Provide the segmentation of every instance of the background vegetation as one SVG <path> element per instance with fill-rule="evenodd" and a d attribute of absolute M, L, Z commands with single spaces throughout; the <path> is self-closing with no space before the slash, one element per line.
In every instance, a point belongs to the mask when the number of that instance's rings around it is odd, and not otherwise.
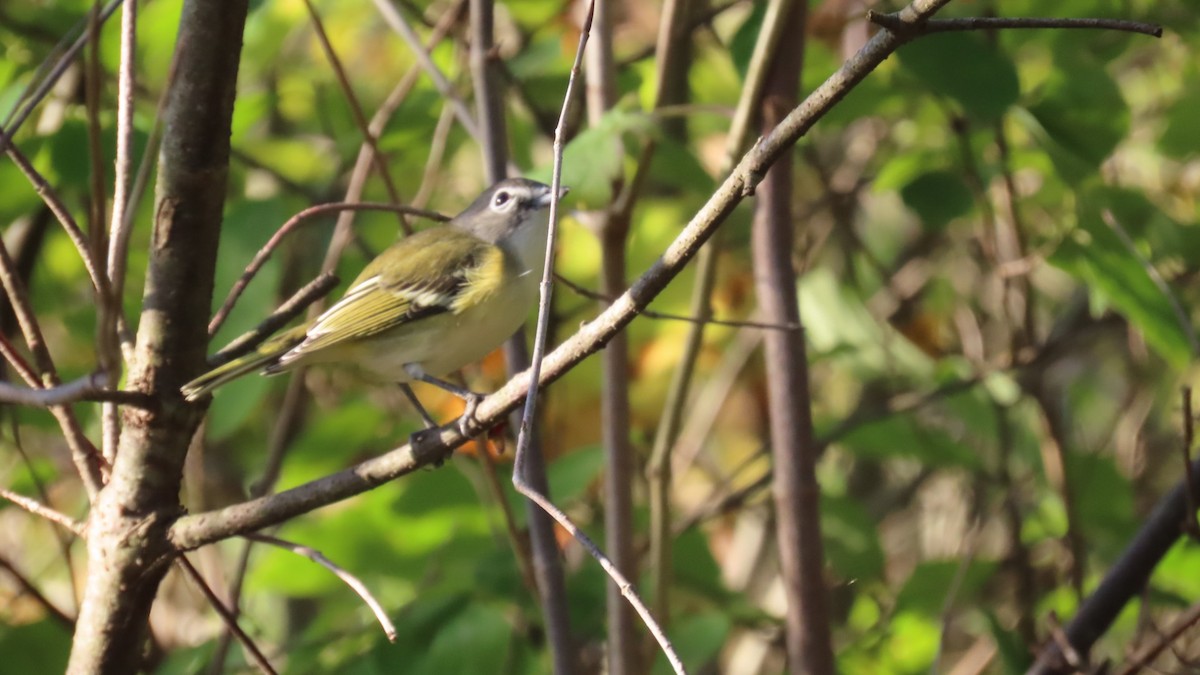
<path fill-rule="evenodd" d="M 1200 14 L 1188 1 L 953 2 L 940 16 L 1120 17 L 1165 25 L 1162 39 L 1116 31 L 1020 30 L 945 33 L 918 38 L 872 73 L 790 153 L 800 316 L 805 328 L 833 651 L 841 673 L 1021 672 L 1108 573 L 1159 499 L 1185 476 L 1183 387 L 1194 384 L 1200 238 Z M 328 570 L 279 547 L 254 545 L 238 585 L 245 542 L 234 538 L 189 555 L 220 598 L 240 597 L 240 624 L 281 672 L 521 673 L 551 671 L 542 610 L 530 588 L 524 507 L 507 481 L 511 458 L 500 433 L 445 463 L 287 522 L 271 534 L 318 550 L 365 583 L 397 625 L 398 644 L 389 644 L 364 603 Z M 255 254 L 287 218 L 312 204 L 343 200 L 364 137 L 355 115 L 398 101 L 377 137 L 388 176 L 372 171 L 362 198 L 456 212 L 486 185 L 479 144 L 455 117 L 455 108 L 371 2 L 316 2 L 315 11 L 355 95 L 346 96 L 303 1 L 253 2 L 246 20 L 212 307 L 188 308 L 206 319 Z M 705 329 L 671 462 L 672 574 L 663 575 L 648 552 L 649 503 L 645 469 L 690 322 L 642 316 L 628 327 L 628 442 L 635 452 L 633 538 L 643 590 L 666 577 L 664 624 L 693 672 L 782 672 L 787 592 L 780 578 L 770 481 L 766 375 L 758 351 L 767 328 L 716 324 Z M 616 105 L 587 121 L 583 105 L 570 117 L 562 183 L 571 185 L 556 271 L 585 290 L 601 287 L 602 247 L 591 228 L 619 185 L 644 176 L 625 246 L 630 279 L 652 264 L 724 177 L 726 137 L 765 14 L 765 3 L 737 1 L 694 6 L 686 35 L 686 92 L 657 114 L 659 3 L 618 3 L 613 9 Z M 398 446 L 420 425 L 397 390 L 363 386 L 339 371 L 312 371 L 301 380 L 247 378 L 220 390 L 187 457 L 182 503 L 194 514 L 314 479 Z M 57 672 L 65 667 L 87 567 L 87 543 L 0 499 L 0 672 Z M 97 309 L 81 257 L 14 162 L 0 160 L 0 224 L 63 382 L 97 370 Z M 108 223 L 88 214 L 101 186 L 111 205 L 119 36 L 116 17 L 99 29 L 96 104 L 85 105 L 86 58 L 75 62 L 12 139 L 88 230 Z M 495 4 L 495 32 L 511 161 L 528 176 L 549 180 L 550 143 L 585 7 L 572 3 L 508 0 Z M 591 357 L 546 390 L 540 428 L 554 500 L 601 542 L 605 507 L 601 360 Z M 258 322 L 327 263 L 345 280 L 399 234 L 394 213 L 356 213 L 348 241 L 335 236 L 335 216 L 312 220 L 284 241 L 212 341 L 211 353 Z M 90 506 L 57 418 L 36 407 L 5 405 L 0 450 L 0 486 L 85 521 Z M 195 585 L 173 570 L 161 584 L 151 617 L 156 673 L 243 672 L 253 668 Z M 93 6 L 82 0 L 0 4 L 0 119 L 10 120 Z M 1200 602 L 1200 548 L 1181 538 L 1090 655 L 1121 663 Z M 151 0 L 139 7 L 133 157 L 141 162 L 159 142 L 160 100 L 170 81 L 182 0 Z M 826 78 L 875 31 L 857 1 L 812 2 L 805 23 L 801 97 Z M 571 633 L 583 673 L 599 667 L 606 630 L 604 572 L 561 532 Z M 723 225 L 711 302 L 716 319 L 757 322 L 748 201 Z M 429 55 L 468 106 L 473 105 L 464 2 L 398 2 L 424 41 L 441 31 Z M 156 210 L 149 193 L 135 203 L 123 311 L 137 326 Z M 596 299 L 557 285 L 551 344 L 597 313 Z M 1154 664 L 1169 673 L 1197 668 L 1199 632 L 1191 627 Z M 653 302 L 655 312 L 689 316 L 695 272 L 689 268 Z M 491 391 L 506 380 L 500 353 L 464 373 L 474 389 Z M 100 445 L 101 405 L 72 405 L 86 436 Z M 458 415 L 458 403 L 430 389 L 418 392 L 440 419 Z M 4 312 L 4 339 L 25 354 L 11 311 Z M 639 163 L 651 138 L 657 146 L 645 175 Z"/>

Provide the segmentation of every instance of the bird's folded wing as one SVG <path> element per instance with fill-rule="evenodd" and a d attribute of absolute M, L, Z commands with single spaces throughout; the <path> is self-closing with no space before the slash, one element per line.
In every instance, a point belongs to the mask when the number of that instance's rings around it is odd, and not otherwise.
<path fill-rule="evenodd" d="M 362 281 L 348 292 L 346 296 L 320 316 L 310 327 L 306 338 L 280 360 L 285 362 L 309 353 L 351 340 L 367 338 L 412 321 L 435 314 L 450 311 L 465 281 L 464 275 L 450 275 L 429 282 L 422 286 L 389 287 L 377 276 Z"/>

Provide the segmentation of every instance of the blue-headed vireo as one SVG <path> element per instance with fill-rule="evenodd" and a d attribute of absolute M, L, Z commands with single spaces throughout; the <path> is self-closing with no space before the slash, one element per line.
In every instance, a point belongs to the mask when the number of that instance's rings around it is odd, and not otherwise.
<path fill-rule="evenodd" d="M 480 359 L 517 331 L 537 297 L 553 190 L 549 186 L 520 177 L 497 182 L 448 223 L 404 237 L 369 263 L 342 298 L 311 323 L 289 330 L 263 343 L 253 352 L 207 372 L 181 388 L 186 399 L 194 401 L 227 382 L 250 372 L 274 374 L 313 364 L 351 365 L 373 380 L 405 384 L 414 380 L 432 383 L 467 400 L 468 409 L 459 426 L 466 429 L 478 396 L 437 378 Z M 406 389 L 427 423 L 432 421 Z"/>

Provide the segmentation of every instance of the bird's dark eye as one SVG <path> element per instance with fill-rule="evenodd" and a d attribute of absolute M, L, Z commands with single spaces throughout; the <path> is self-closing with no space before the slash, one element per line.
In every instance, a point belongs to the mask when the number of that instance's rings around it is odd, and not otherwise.
<path fill-rule="evenodd" d="M 506 191 L 500 191 L 493 197 L 493 206 L 498 207 L 504 206 L 511 198 L 511 194 Z"/>

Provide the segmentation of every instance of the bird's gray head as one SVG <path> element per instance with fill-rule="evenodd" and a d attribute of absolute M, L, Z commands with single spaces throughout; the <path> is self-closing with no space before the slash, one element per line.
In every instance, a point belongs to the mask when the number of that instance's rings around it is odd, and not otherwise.
<path fill-rule="evenodd" d="M 469 206 L 452 220 L 451 224 L 466 230 L 487 241 L 494 243 L 506 238 L 524 226 L 536 223 L 547 217 L 548 210 L 552 200 L 552 187 L 526 178 L 511 178 L 500 181 L 486 190 Z M 561 188 L 560 196 L 567 194 L 568 188 Z"/>

